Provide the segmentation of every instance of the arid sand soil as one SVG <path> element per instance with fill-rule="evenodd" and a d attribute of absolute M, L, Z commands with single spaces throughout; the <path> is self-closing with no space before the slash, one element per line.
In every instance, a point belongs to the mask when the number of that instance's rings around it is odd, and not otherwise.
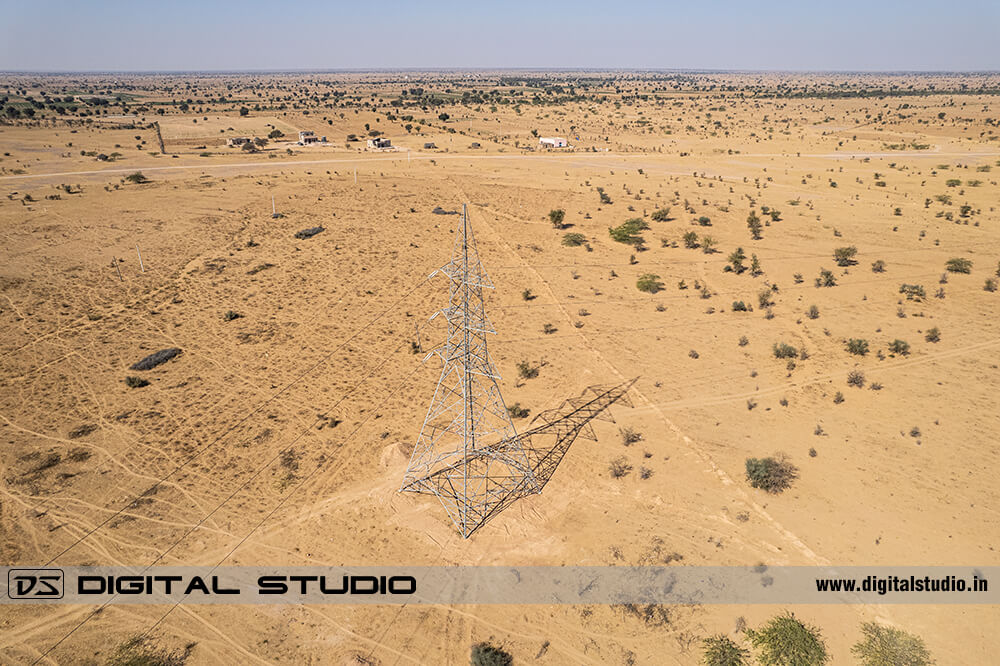
<path fill-rule="evenodd" d="M 1000 112 L 996 77 L 548 74 L 198 77 L 6 77 L 0 149 L 0 387 L 0 562 L 19 565 L 487 565 L 998 565 L 1000 391 Z M 195 663 L 461 664 L 480 640 L 504 647 L 521 664 L 692 664 L 700 658 L 701 638 L 722 632 L 735 639 L 785 609 L 821 629 L 834 664 L 848 663 L 862 622 L 878 620 L 921 637 L 940 664 L 990 664 L 999 649 L 997 608 L 973 605 L 588 607 L 564 606 L 110 606 L 92 616 L 93 606 L 4 606 L 0 614 L 0 662 L 103 663 L 120 643 L 151 628 L 156 644 Z M 412 348 L 439 343 L 444 329 L 425 320 L 447 302 L 447 280 L 427 276 L 450 258 L 455 215 L 466 202 L 482 258 L 496 286 L 486 309 L 499 334 L 490 341 L 506 402 L 538 414 L 588 387 L 638 377 L 630 402 L 610 408 L 617 423 L 595 422 L 598 441 L 576 441 L 542 494 L 521 500 L 463 541 L 434 497 L 396 493 L 441 367 Z M 797 478 L 780 494 L 750 487 L 745 460 L 779 454 L 798 468 Z M 128 367 L 155 350 L 176 347 L 183 353 L 148 372 Z M 635 217 L 642 242 L 617 242 L 609 231 Z M 564 136 L 572 148 L 538 151 L 536 136 Z M 395 152 L 364 148 L 372 130 L 391 138 Z M 329 137 L 327 145 L 297 146 L 299 129 Z M 225 145 L 231 137 L 269 137 L 254 150 Z M 326 230 L 303 240 L 294 233 L 317 225 Z M 538 369 L 537 377 L 518 376 L 521 362 Z M 560 229 L 549 220 L 554 209 L 566 211 Z M 642 436 L 626 445 L 624 428 Z"/>

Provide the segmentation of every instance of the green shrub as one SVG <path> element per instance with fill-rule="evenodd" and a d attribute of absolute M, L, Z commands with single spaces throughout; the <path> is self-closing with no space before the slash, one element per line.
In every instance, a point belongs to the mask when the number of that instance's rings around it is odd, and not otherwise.
<path fill-rule="evenodd" d="M 851 338 L 847 341 L 846 346 L 847 351 L 852 354 L 862 356 L 866 355 L 869 350 L 868 340 Z"/>
<path fill-rule="evenodd" d="M 925 341 L 935 343 L 940 340 L 940 330 L 936 327 L 934 327 L 925 332 Z"/>
<path fill-rule="evenodd" d="M 759 651 L 757 657 L 763 666 L 821 666 L 829 662 L 829 657 L 819 629 L 802 622 L 789 612 L 773 618 L 759 630 L 748 629 L 746 633 L 752 645 Z"/>
<path fill-rule="evenodd" d="M 522 408 L 519 403 L 515 403 L 512 405 L 507 407 L 508 414 L 513 418 L 517 419 L 521 419 L 525 418 L 530 414 L 530 410 L 526 408 Z"/>
<path fill-rule="evenodd" d="M 632 218 L 617 227 L 609 227 L 609 233 L 612 239 L 621 243 L 636 245 L 642 245 L 644 240 L 640 233 L 643 230 L 648 229 L 648 225 L 640 218 Z"/>
<path fill-rule="evenodd" d="M 581 233 L 572 232 L 564 235 L 562 241 L 562 245 L 569 247 L 577 247 L 585 244 L 587 240 L 586 236 Z"/>
<path fill-rule="evenodd" d="M 934 662 L 922 639 L 899 629 L 884 626 L 871 622 L 865 622 L 861 627 L 864 638 L 853 646 L 851 652 L 863 666 L 930 666 Z"/>
<path fill-rule="evenodd" d="M 872 263 L 872 272 L 876 273 L 880 273 L 885 272 L 886 266 L 885 262 L 882 260 L 878 260 Z"/>
<path fill-rule="evenodd" d="M 913 285 L 905 283 L 900 285 L 899 293 L 904 294 L 908 300 L 919 300 L 925 298 L 926 296 L 925 290 L 923 286 L 914 284 Z"/>
<path fill-rule="evenodd" d="M 891 353 L 899 355 L 905 355 L 909 353 L 910 349 L 910 344 L 900 339 L 896 339 L 889 343 L 888 348 Z"/>
<path fill-rule="evenodd" d="M 747 225 L 753 240 L 760 240 L 762 237 L 761 233 L 763 226 L 755 211 L 751 211 L 747 219 Z"/>
<path fill-rule="evenodd" d="M 985 291 L 990 292 L 997 292 L 997 280 L 991 278 L 987 278 L 983 287 Z"/>
<path fill-rule="evenodd" d="M 737 644 L 725 634 L 718 634 L 704 639 L 702 643 L 703 648 L 702 663 L 706 666 L 750 666 L 750 652 Z"/>
<path fill-rule="evenodd" d="M 669 221 L 670 208 L 662 208 L 652 212 L 651 219 L 655 221 L 662 222 Z"/>
<path fill-rule="evenodd" d="M 946 263 L 946 268 L 947 272 L 968 274 L 971 273 L 973 263 L 970 259 L 964 258 L 951 258 Z"/>
<path fill-rule="evenodd" d="M 230 310 L 224 313 L 223 316 L 224 321 L 231 321 L 242 317 L 242 315 L 234 311 Z"/>
<path fill-rule="evenodd" d="M 148 386 L 150 382 L 146 379 L 134 376 L 127 376 L 125 380 L 126 385 L 130 388 L 139 388 L 143 387 Z"/>
<path fill-rule="evenodd" d="M 640 276 L 636 283 L 638 290 L 648 293 L 656 293 L 662 289 L 663 289 L 664 285 L 656 274 L 647 273 Z"/>
<path fill-rule="evenodd" d="M 633 468 L 624 456 L 622 456 L 613 460 L 609 465 L 609 471 L 612 477 L 616 479 L 622 478 L 628 475 Z"/>
<path fill-rule="evenodd" d="M 137 171 L 129 174 L 123 179 L 127 181 L 134 184 L 141 184 L 149 182 L 147 178 L 140 172 Z"/>
<path fill-rule="evenodd" d="M 961 185 L 961 180 L 959 179 L 948 179 L 945 183 L 947 187 L 956 187 Z"/>
<path fill-rule="evenodd" d="M 735 312 L 743 312 L 748 311 L 748 307 L 746 305 L 743 301 L 734 301 L 732 305 L 732 310 Z"/>
<path fill-rule="evenodd" d="M 565 216 L 565 211 L 562 209 L 552 209 L 548 214 L 549 219 L 553 227 L 557 229 L 562 229 Z"/>
<path fill-rule="evenodd" d="M 693 231 L 688 231 L 683 236 L 683 241 L 686 248 L 691 249 L 695 249 L 699 247 L 699 241 L 698 234 Z"/>
<path fill-rule="evenodd" d="M 774 304 L 774 302 L 772 298 L 773 292 L 770 288 L 762 288 L 758 293 L 758 304 L 761 309 L 766 308 Z"/>
<path fill-rule="evenodd" d="M 855 259 L 857 252 L 857 248 L 853 246 L 845 247 L 836 248 L 834 252 L 834 258 L 839 266 L 849 266 L 857 263 Z"/>
<path fill-rule="evenodd" d="M 776 359 L 798 358 L 799 354 L 796 348 L 783 342 L 773 344 L 773 353 Z"/>
<path fill-rule="evenodd" d="M 747 458 L 745 462 L 746 477 L 751 486 L 773 494 L 779 493 L 788 488 L 797 476 L 797 468 L 783 456 L 780 454 L 775 457 L 757 458 Z"/>
<path fill-rule="evenodd" d="M 848 385 L 855 386 L 859 388 L 863 388 L 865 381 L 865 376 L 863 372 L 859 370 L 853 370 L 848 373 L 847 380 Z"/>
<path fill-rule="evenodd" d="M 729 255 L 728 260 L 730 269 L 738 274 L 744 272 L 746 268 L 743 263 L 746 259 L 746 256 L 742 248 L 739 247 Z"/>
<path fill-rule="evenodd" d="M 529 362 L 522 360 L 517 364 L 518 374 L 521 379 L 531 379 L 537 377 L 540 369 L 536 366 L 532 366 Z"/>
<path fill-rule="evenodd" d="M 819 312 L 819 308 L 814 304 L 807 309 L 806 313 L 807 317 L 814 320 L 818 318 L 820 313 Z"/>
<path fill-rule="evenodd" d="M 513 657 L 508 653 L 500 648 L 491 645 L 487 643 L 478 643 L 471 648 L 470 661 L 471 666 L 511 666 L 513 663 Z"/>
<path fill-rule="evenodd" d="M 832 272 L 825 269 L 821 269 L 819 277 L 815 280 L 816 287 L 832 287 L 836 286 L 836 279 Z"/>

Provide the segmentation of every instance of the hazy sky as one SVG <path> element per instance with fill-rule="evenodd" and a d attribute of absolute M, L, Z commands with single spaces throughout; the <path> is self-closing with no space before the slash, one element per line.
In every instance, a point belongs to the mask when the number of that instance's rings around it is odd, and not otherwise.
<path fill-rule="evenodd" d="M 689 0 L 685 2 L 628 0 L 528 2 L 522 0 L 409 2 L 261 1 L 170 0 L 155 3 L 138 0 L 0 0 L 0 70 L 33 71 L 267 70 L 308 69 L 531 67 L 832 70 L 1000 70 L 1000 0 L 947 2 L 920 0 L 775 0 L 769 1 Z"/>

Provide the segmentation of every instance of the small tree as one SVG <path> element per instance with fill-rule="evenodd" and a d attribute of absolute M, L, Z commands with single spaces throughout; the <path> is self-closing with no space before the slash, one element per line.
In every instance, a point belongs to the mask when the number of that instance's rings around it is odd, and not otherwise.
<path fill-rule="evenodd" d="M 283 137 L 284 133 L 279 130 L 275 128 L 268 134 L 268 139 L 277 139 Z"/>
<path fill-rule="evenodd" d="M 816 627 L 805 624 L 796 618 L 793 613 L 788 612 L 773 618 L 759 630 L 748 629 L 746 633 L 752 645 L 759 650 L 758 659 L 763 666 L 822 666 L 828 662 L 829 658 L 820 630 Z"/>
<path fill-rule="evenodd" d="M 741 247 L 739 247 L 729 255 L 728 260 L 730 269 L 738 274 L 743 273 L 746 269 L 743 263 L 746 259 L 746 255 Z"/>
<path fill-rule="evenodd" d="M 864 638 L 853 646 L 851 652 L 863 666 L 930 666 L 934 662 L 922 639 L 899 629 L 884 626 L 871 622 L 866 622 L 860 625 Z"/>
<path fill-rule="evenodd" d="M 241 117 L 244 117 L 248 115 L 250 111 L 250 109 L 244 106 L 240 108 L 239 113 Z"/>
<path fill-rule="evenodd" d="M 747 219 L 747 225 L 750 231 L 753 240 L 760 240 L 762 237 L 762 230 L 763 226 L 755 211 L 751 211 L 751 212 Z"/>
<path fill-rule="evenodd" d="M 571 232 L 565 234 L 562 240 L 562 245 L 569 247 L 577 247 L 585 244 L 587 240 L 586 236 L 581 233 Z"/>
<path fill-rule="evenodd" d="M 637 246 L 641 246 L 644 240 L 640 233 L 643 230 L 648 229 L 648 225 L 640 218 L 632 218 L 617 227 L 609 228 L 609 233 L 613 240 L 621 243 L 630 244 Z"/>
<path fill-rule="evenodd" d="M 141 172 L 137 171 L 127 175 L 125 178 L 126 181 L 135 184 L 141 184 L 149 182 L 148 178 L 145 177 Z"/>
<path fill-rule="evenodd" d="M 704 639 L 702 643 L 703 648 L 702 663 L 706 666 L 748 666 L 750 662 L 750 651 L 737 644 L 725 634 L 718 634 Z"/>
<path fill-rule="evenodd" d="M 651 214 L 651 219 L 655 221 L 662 222 L 669 221 L 669 217 L 670 211 L 669 207 L 665 208 L 658 209 Z"/>
<path fill-rule="evenodd" d="M 844 247 L 836 248 L 834 252 L 834 258 L 839 266 L 849 266 L 857 263 L 855 259 L 857 252 L 857 248 L 853 246 Z"/>
<path fill-rule="evenodd" d="M 553 227 L 557 229 L 562 229 L 565 216 L 565 211 L 562 209 L 552 209 L 548 214 L 549 219 Z"/>
<path fill-rule="evenodd" d="M 689 231 L 684 234 L 682 239 L 686 248 L 690 249 L 694 249 L 699 247 L 699 238 L 697 232 L 693 231 Z"/>

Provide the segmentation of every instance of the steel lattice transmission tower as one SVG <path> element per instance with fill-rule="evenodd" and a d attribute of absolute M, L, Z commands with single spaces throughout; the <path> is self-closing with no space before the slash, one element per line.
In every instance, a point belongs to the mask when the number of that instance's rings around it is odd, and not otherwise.
<path fill-rule="evenodd" d="M 499 377 L 488 354 L 486 335 L 494 333 L 485 313 L 483 290 L 493 286 L 480 260 L 468 217 L 467 206 L 463 205 L 462 215 L 456 232 L 452 260 L 433 275 L 442 272 L 450 279 L 449 306 L 442 311 L 447 321 L 447 340 L 435 352 L 441 355 L 444 364 L 437 386 L 399 491 L 436 494 L 461 534 L 466 538 L 503 506 L 505 500 L 513 495 L 540 491 L 525 451 L 511 420 L 497 383 Z"/>

